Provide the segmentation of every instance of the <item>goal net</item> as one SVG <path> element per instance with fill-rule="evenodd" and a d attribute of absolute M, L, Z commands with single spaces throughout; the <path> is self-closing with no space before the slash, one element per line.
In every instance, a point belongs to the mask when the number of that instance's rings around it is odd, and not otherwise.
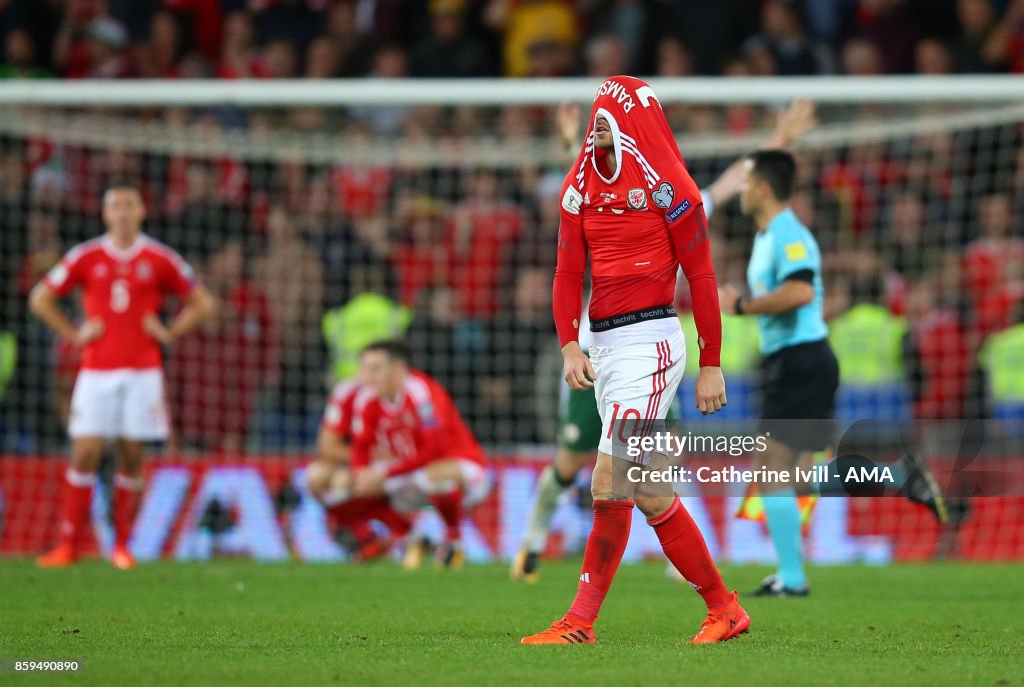
<path fill-rule="evenodd" d="M 165 366 L 173 439 L 155 452 L 136 543 L 145 556 L 199 557 L 237 546 L 261 557 L 339 555 L 315 525 L 316 507 L 304 498 L 299 470 L 313 453 L 325 402 L 333 384 L 355 376 L 359 349 L 375 339 L 404 337 L 412 347 L 415 365 L 443 383 L 491 458 L 496 488 L 473 518 L 473 558 L 502 557 L 514 552 L 525 521 L 535 475 L 568 429 L 561 425 L 561 360 L 550 311 L 561 183 L 571 157 L 554 123 L 559 102 L 578 103 L 585 116 L 598 81 L 430 81 L 8 84 L 0 87 L 0 470 L 5 517 L 0 552 L 40 550 L 48 541 L 68 442 L 64 429 L 80 351 L 50 334 L 27 310 L 27 293 L 72 245 L 101 234 L 100 193 L 115 178 L 139 185 L 147 206 L 146 232 L 180 252 L 222 304 L 214 320 L 167 350 Z M 821 245 L 828 317 L 843 376 L 836 414 L 842 421 L 1003 418 L 1011 429 L 1024 419 L 1024 91 L 1012 77 L 653 81 L 693 178 L 705 189 L 735 160 L 770 138 L 779 110 L 798 97 L 815 101 L 819 124 L 790 146 L 799 162 L 792 207 Z M 1024 557 L 1021 498 L 955 498 L 956 524 L 941 530 L 918 511 L 889 499 L 821 503 L 811 530 L 813 561 L 880 561 L 947 554 L 978 558 Z M 759 524 L 732 519 L 739 493 L 687 496 L 718 554 L 734 560 L 763 560 L 771 555 Z M 723 364 L 731 395 L 726 418 L 743 422 L 757 417 L 759 356 L 755 326 L 749 319 L 726 317 Z M 733 200 L 713 207 L 711 233 L 718 280 L 743 289 L 754 228 Z M 209 495 L 224 492 L 265 520 L 259 545 L 218 540 Z M 556 514 L 552 550 L 573 549 L 587 533 L 587 505 L 571 497 Z M 698 422 L 692 405 L 694 354 L 678 400 L 683 420 Z M 696 339 L 683 286 L 676 302 L 692 350 Z M 96 504 L 99 546 L 104 546 L 102 491 Z M 939 444 L 932 460 L 954 461 L 957 452 Z M 658 551 L 642 541 L 629 549 L 633 558 Z M 71 298 L 66 312 L 80 319 L 81 304 Z"/>

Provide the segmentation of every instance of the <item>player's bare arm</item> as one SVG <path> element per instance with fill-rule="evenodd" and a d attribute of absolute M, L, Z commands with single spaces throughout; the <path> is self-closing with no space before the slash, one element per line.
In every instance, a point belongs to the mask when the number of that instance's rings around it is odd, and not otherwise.
<path fill-rule="evenodd" d="M 143 321 L 143 329 L 162 344 L 167 345 L 197 328 L 205 321 L 215 314 L 217 307 L 216 299 L 203 285 L 196 285 L 185 298 L 185 305 L 174 319 L 169 327 L 164 325 L 154 313 L 145 317 Z"/>
<path fill-rule="evenodd" d="M 59 336 L 80 346 L 84 346 L 100 337 L 105 329 L 101 319 L 89 319 L 80 326 L 76 328 L 60 308 L 58 295 L 45 282 L 40 282 L 32 289 L 29 300 L 29 304 L 31 311 Z"/>
<path fill-rule="evenodd" d="M 386 477 L 385 471 L 378 467 L 372 466 L 356 471 L 355 474 L 353 492 L 358 496 L 369 496 L 378 495 L 384 493 L 384 485 Z"/>
<path fill-rule="evenodd" d="M 349 463 L 350 453 L 350 447 L 348 442 L 338 433 L 326 428 L 321 428 L 318 435 L 316 448 L 317 452 L 318 460 L 337 466 L 341 466 Z"/>
<path fill-rule="evenodd" d="M 566 102 L 562 102 L 555 110 L 555 128 L 567 157 L 570 161 L 574 158 L 578 145 L 578 138 L 581 120 L 581 111 L 578 105 Z"/>
<path fill-rule="evenodd" d="M 730 283 L 720 289 L 719 298 L 723 313 L 732 315 L 745 314 L 753 314 L 770 315 L 790 312 L 813 302 L 815 295 L 813 284 L 799 279 L 787 279 L 776 289 L 761 297 L 750 297 L 742 296 L 739 290 Z"/>

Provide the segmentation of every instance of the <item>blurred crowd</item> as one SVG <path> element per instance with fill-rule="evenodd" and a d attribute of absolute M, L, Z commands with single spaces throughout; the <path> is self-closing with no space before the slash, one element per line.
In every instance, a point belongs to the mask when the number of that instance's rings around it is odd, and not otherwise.
<path fill-rule="evenodd" d="M 620 74 L 671 76 L 701 75 L 930 74 L 1024 71 L 1024 0 L 598 0 L 1 0 L 0 33 L 4 48 L 0 77 L 13 78 L 223 78 L 444 77 L 605 75 Z"/>
<path fill-rule="evenodd" d="M 99 220 L 100 192 L 112 178 L 139 184 L 150 210 L 145 231 L 179 249 L 223 304 L 215 321 L 174 346 L 169 355 L 169 399 L 181 448 L 271 450 L 309 446 L 330 384 L 354 375 L 358 351 L 371 339 L 406 335 L 416 354 L 415 364 L 446 384 L 481 440 L 490 444 L 549 444 L 557 433 L 560 357 L 549 310 L 562 175 L 561 165 L 465 166 L 324 165 L 285 155 L 273 161 L 191 157 L 0 138 L 0 330 L 15 333 L 19 358 L 4 416 L 6 449 L 60 445 L 60 421 L 77 368 L 77 350 L 55 342 L 27 312 L 28 290 L 72 244 L 103 232 Z M 818 236 L 824 255 L 828 316 L 837 334 L 844 385 L 910 389 L 905 412 L 928 418 L 982 417 L 990 412 L 991 386 L 985 379 L 986 345 L 1003 332 L 1018 332 L 999 363 L 1024 408 L 1018 351 L 1024 350 L 1024 194 L 1024 154 L 1019 126 L 1006 124 L 798 151 L 799 181 L 793 208 Z M 718 280 L 743 286 L 753 227 L 733 204 L 717 208 L 711 224 Z M 723 357 L 733 380 L 756 378 L 757 356 L 749 331 L 728 320 Z M 697 182 L 705 186 L 732 161 L 728 156 L 700 157 L 687 161 Z M 731 108 L 700 117 L 762 121 L 768 117 Z M 683 286 L 677 306 L 686 313 L 688 295 Z"/>

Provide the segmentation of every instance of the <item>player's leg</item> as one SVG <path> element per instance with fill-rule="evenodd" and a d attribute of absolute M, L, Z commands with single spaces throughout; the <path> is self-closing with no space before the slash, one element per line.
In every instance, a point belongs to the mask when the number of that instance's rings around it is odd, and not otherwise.
<path fill-rule="evenodd" d="M 566 615 L 545 631 L 521 639 L 521 644 L 573 644 L 592 643 L 596 641 L 593 626 L 619 566 L 629 536 L 633 505 L 633 486 L 625 474 L 632 463 L 600 450 L 592 475 L 592 486 L 594 521 L 586 546 L 576 595 Z"/>
<path fill-rule="evenodd" d="M 385 555 L 390 551 L 394 542 L 405 538 L 412 527 L 411 519 L 395 510 L 386 496 L 355 497 L 331 507 L 329 521 L 340 534 L 338 543 L 343 543 L 356 561 L 366 561 L 375 559 Z M 389 536 L 381 537 L 369 523 L 376 520 L 388 528 Z"/>
<path fill-rule="evenodd" d="M 728 640 L 748 631 L 750 624 L 750 617 L 739 603 L 737 594 L 726 587 L 708 549 L 702 533 L 668 482 L 643 482 L 637 486 L 635 497 L 636 505 L 647 517 L 647 523 L 654 528 L 666 556 L 678 572 L 704 599 L 707 609 L 707 614 L 699 632 L 690 642 L 696 643 L 711 643 Z M 660 470 L 668 466 L 661 456 L 656 456 L 650 468 Z"/>
<path fill-rule="evenodd" d="M 102 437 L 80 437 L 73 440 L 70 464 L 65 474 L 65 481 L 59 526 L 58 544 L 51 551 L 39 558 L 37 562 L 40 567 L 63 567 L 76 561 L 79 554 L 79 545 L 89 521 L 93 493 L 96 480 L 96 475 L 107 440 Z"/>
<path fill-rule="evenodd" d="M 472 461 L 459 458 L 446 458 L 431 463 L 411 475 L 412 483 L 429 499 L 446 527 L 446 544 L 438 550 L 438 563 L 444 567 L 458 568 L 464 565 L 465 559 L 462 543 L 461 523 L 465 512 L 484 499 L 489 490 L 489 484 L 486 473 L 480 465 Z"/>
<path fill-rule="evenodd" d="M 665 430 L 667 434 L 672 435 L 679 434 L 680 430 L 678 423 L 682 416 L 680 406 L 678 392 L 672 400 L 665 422 Z M 672 581 L 686 583 L 686 578 L 680 573 L 671 560 L 666 560 L 666 578 Z M 672 458 L 672 464 L 681 466 L 682 462 L 681 458 Z M 673 488 L 673 492 L 682 495 L 682 492 L 677 489 L 682 486 L 677 484 Z"/>
<path fill-rule="evenodd" d="M 845 453 L 827 464 L 825 473 L 815 472 L 815 480 L 796 483 L 796 493 L 801 496 L 814 495 L 857 495 L 858 489 L 896 489 L 896 494 L 927 508 L 940 525 L 944 525 L 949 517 L 948 508 L 944 494 L 922 454 L 917 448 L 903 446 L 905 453 L 895 461 L 880 463 L 888 469 L 891 479 L 876 484 L 858 483 L 847 485 L 844 476 L 850 468 L 857 468 L 869 463 L 868 467 L 875 467 L 880 464 L 868 459 L 856 450 L 851 454 Z M 808 451 L 801 453 L 798 461 L 800 468 L 806 472 L 815 464 L 814 453 Z M 822 474 L 827 474 L 823 481 Z"/>
<path fill-rule="evenodd" d="M 541 471 L 535 487 L 533 502 L 527 526 L 520 549 L 513 560 L 510 570 L 510 578 L 515 581 L 535 582 L 539 580 L 539 561 L 548 539 L 550 522 L 558 506 L 559 501 L 563 494 L 571 488 L 580 469 L 595 457 L 595 451 L 582 452 L 571 450 L 562 444 L 557 449 L 555 460 Z"/>
<path fill-rule="evenodd" d="M 755 594 L 760 596 L 807 595 L 808 589 L 801 544 L 802 530 L 802 521 L 795 488 L 786 484 L 768 483 L 757 485 L 763 500 L 766 523 L 776 551 L 778 563 L 777 573 L 765 579 Z M 775 437 L 767 437 L 766 450 L 762 453 L 764 469 L 793 474 L 793 470 L 800 460 L 800 452 Z"/>
<path fill-rule="evenodd" d="M 601 434 L 601 419 L 597 409 L 595 393 L 593 388 L 583 391 L 568 391 L 562 421 L 559 446 L 553 463 L 541 472 L 536 485 L 533 504 L 527 528 L 520 550 L 513 561 L 510 571 L 511 580 L 535 582 L 539 579 L 538 571 L 540 555 L 547 542 L 550 521 L 557 507 L 559 499 L 573 484 L 579 471 L 595 457 Z"/>
<path fill-rule="evenodd" d="M 389 543 L 381 542 L 369 521 L 374 519 L 372 512 L 379 507 L 378 500 L 387 503 L 387 499 L 376 499 L 352 498 L 351 493 L 353 477 L 348 466 L 328 460 L 321 459 L 308 464 L 305 473 L 306 484 L 312 496 L 324 507 L 327 528 L 335 539 L 357 559 L 366 560 L 379 557 L 388 551 Z"/>
<path fill-rule="evenodd" d="M 694 588 L 702 597 L 708 610 L 700 631 L 693 641 L 699 643 L 724 641 L 747 631 L 750 623 L 749 616 L 738 603 L 736 594 L 729 592 L 709 551 L 702 533 L 675 493 L 671 482 L 641 480 L 636 484 L 635 499 L 637 506 L 647 518 L 647 522 L 653 527 L 666 556 L 674 567 Z M 670 340 L 666 357 L 655 378 L 660 378 L 663 391 L 649 408 L 648 414 L 658 421 L 667 417 L 682 379 L 685 365 L 685 349 L 682 341 Z M 666 456 L 655 454 L 648 458 L 648 464 L 642 469 L 647 472 L 665 470 L 671 464 Z M 666 430 L 660 423 L 649 423 L 647 433 Z"/>
<path fill-rule="evenodd" d="M 653 343 L 648 351 L 631 347 L 591 347 L 592 359 L 597 375 L 595 386 L 597 406 L 602 419 L 602 431 L 591 486 L 593 498 L 594 521 L 586 546 L 576 596 L 566 615 L 545 631 L 522 638 L 522 644 L 573 644 L 594 642 L 593 624 L 619 566 L 628 539 L 632 517 L 634 485 L 628 478 L 628 470 L 635 465 L 625 453 L 623 444 L 629 434 L 637 429 L 644 412 L 659 390 L 656 380 L 660 351 Z M 643 405 L 634 401 L 644 395 Z"/>
<path fill-rule="evenodd" d="M 120 569 L 129 569 L 136 565 L 130 553 L 129 542 L 141 498 L 144 484 L 142 474 L 142 463 L 146 447 L 143 442 L 119 439 L 115 447 L 116 466 L 114 482 L 114 512 L 115 546 L 111 562 Z"/>
<path fill-rule="evenodd" d="M 142 490 L 142 464 L 146 443 L 166 441 L 169 435 L 169 423 L 167 413 L 163 374 L 162 369 L 119 371 L 122 378 L 117 407 L 118 428 L 117 433 L 114 513 L 116 538 L 112 563 L 117 567 L 123 569 L 134 567 L 135 563 L 127 548 Z"/>
<path fill-rule="evenodd" d="M 71 411 L 68 429 L 72 441 L 71 460 L 65 475 L 65 483 L 59 528 L 59 537 L 56 547 L 37 561 L 41 567 L 61 567 L 73 563 L 78 557 L 80 539 L 83 535 L 88 524 L 96 475 L 107 440 L 117 432 L 117 405 L 119 380 L 115 374 L 82 370 L 76 380 L 71 402 Z"/>
<path fill-rule="evenodd" d="M 785 348 L 766 358 L 761 431 L 766 435 L 766 449 L 761 455 L 764 468 L 790 474 L 788 484 L 772 483 L 759 484 L 758 488 L 763 498 L 765 518 L 778 558 L 778 574 L 766 579 L 756 594 L 774 596 L 805 596 L 808 590 L 801 543 L 802 533 L 802 520 L 794 482 L 794 467 L 809 460 L 805 453 L 825 449 L 831 442 L 831 421 L 839 375 L 838 364 L 826 340 Z"/>

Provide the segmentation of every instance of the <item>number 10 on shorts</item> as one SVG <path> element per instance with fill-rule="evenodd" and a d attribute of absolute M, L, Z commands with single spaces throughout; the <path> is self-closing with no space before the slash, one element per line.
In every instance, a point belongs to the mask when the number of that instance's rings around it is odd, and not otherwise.
<path fill-rule="evenodd" d="M 606 436 L 609 440 L 613 438 L 613 432 L 617 433 L 617 439 L 625 444 L 629 441 L 629 437 L 638 435 L 642 430 L 643 426 L 641 415 L 637 409 L 629 408 L 623 410 L 620 403 L 613 404 L 613 412 Z M 632 421 L 627 433 L 627 422 Z M 619 416 L 621 411 L 621 419 Z"/>

